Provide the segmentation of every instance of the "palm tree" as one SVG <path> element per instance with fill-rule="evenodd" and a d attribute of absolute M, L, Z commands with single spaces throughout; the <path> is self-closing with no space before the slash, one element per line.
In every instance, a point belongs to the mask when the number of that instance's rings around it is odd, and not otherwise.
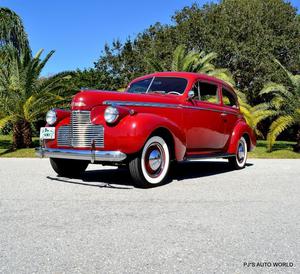
<path fill-rule="evenodd" d="M 257 136 L 263 137 L 263 135 L 258 128 L 259 123 L 267 118 L 274 116 L 276 113 L 275 111 L 269 108 L 270 107 L 268 103 L 261 103 L 257 105 L 253 106 L 247 103 L 247 100 L 245 94 L 235 89 L 235 91 L 237 94 L 240 107 L 240 110 L 244 117 L 247 123 L 254 131 Z"/>
<path fill-rule="evenodd" d="M 31 55 L 31 53 L 27 35 L 24 28 L 22 21 L 18 15 L 10 9 L 6 8 L 0 8 L 0 48 L 1 48 L 11 43 L 17 50 L 20 55 L 21 53 Z"/>
<path fill-rule="evenodd" d="M 0 64 L 0 107 L 2 114 L 0 121 L 0 129 L 9 121 L 13 123 L 13 144 L 14 148 L 29 147 L 32 143 L 32 135 L 31 124 L 38 119 L 51 107 L 55 106 L 63 100 L 62 93 L 65 89 L 64 80 L 69 78 L 68 73 L 62 73 L 46 79 L 41 80 L 39 77 L 42 70 L 55 51 L 50 51 L 42 61 L 40 58 L 43 51 L 42 49 L 33 57 L 28 58 L 27 54 L 22 52 L 19 54 L 18 50 L 13 46 L 8 45 L 5 49 L 5 63 Z"/>
<path fill-rule="evenodd" d="M 204 51 L 198 52 L 193 50 L 187 52 L 185 46 L 179 45 L 175 50 L 173 54 L 172 62 L 170 68 L 173 71 L 181 71 L 194 72 L 206 74 L 223 80 L 227 82 L 232 85 L 234 85 L 234 81 L 230 73 L 227 69 L 221 68 L 216 68 L 211 62 L 215 60 L 218 55 L 214 52 L 208 53 L 207 55 Z M 150 59 L 148 62 L 151 67 L 156 71 L 164 71 L 169 70 L 162 66 L 158 61 Z"/>
<path fill-rule="evenodd" d="M 213 76 L 217 78 L 221 79 L 225 81 L 234 87 L 235 83 L 230 73 L 227 69 L 223 68 L 216 68 L 211 62 L 216 59 L 218 55 L 213 52 L 207 54 L 203 51 L 200 52 L 192 51 L 187 52 L 183 45 L 179 45 L 174 51 L 171 66 L 171 71 L 184 71 L 201 73 Z M 236 89 L 235 90 L 238 96 L 240 105 L 240 109 L 250 127 L 255 131 L 257 135 L 262 136 L 261 132 L 258 130 L 257 125 L 263 120 L 273 115 L 274 115 L 274 111 L 270 110 L 268 104 L 260 104 L 254 107 L 248 104 L 245 95 L 241 92 Z M 148 60 L 148 62 L 155 71 L 163 71 L 167 70 L 159 62 L 152 60 Z"/>
<path fill-rule="evenodd" d="M 270 95 L 270 109 L 275 110 L 277 118 L 273 121 L 271 125 L 267 136 L 268 146 L 268 150 L 271 151 L 272 147 L 275 142 L 278 135 L 288 128 L 295 125 L 298 126 L 297 138 L 297 144 L 294 149 L 295 151 L 300 152 L 300 75 L 294 75 L 287 70 L 277 59 L 275 61 L 286 75 L 288 84 L 287 85 L 271 82 L 267 83 L 261 91 L 259 95 Z"/>

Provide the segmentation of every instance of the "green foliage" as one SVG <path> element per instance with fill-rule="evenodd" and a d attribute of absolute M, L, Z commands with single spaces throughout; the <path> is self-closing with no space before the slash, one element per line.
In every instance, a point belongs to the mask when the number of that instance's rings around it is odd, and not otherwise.
<path fill-rule="evenodd" d="M 217 4 L 212 4 L 206 5 L 202 8 L 196 5 L 191 7 L 187 7 L 177 13 L 174 17 L 177 33 L 183 43 L 187 41 L 187 47 L 217 52 L 219 56 L 217 65 L 228 68 L 232 73 L 239 89 L 245 90 L 248 99 L 253 104 L 259 101 L 258 94 L 264 83 L 273 79 L 279 80 L 284 80 L 277 70 L 272 58 L 274 56 L 285 65 L 293 70 L 299 69 L 298 57 L 300 53 L 300 48 L 296 46 L 300 41 L 300 27 L 299 20 L 296 19 L 296 11 L 291 4 L 281 0 L 225 0 Z"/>
<path fill-rule="evenodd" d="M 0 75 L 0 108 L 5 115 L 0 122 L 3 126 L 3 121 L 10 121 L 14 122 L 18 120 L 23 119 L 29 122 L 34 122 L 50 107 L 55 106 L 63 100 L 62 94 L 64 90 L 62 83 L 63 80 L 68 78 L 67 73 L 62 73 L 53 77 L 40 81 L 39 78 L 41 71 L 54 52 L 52 51 L 46 55 L 45 59 L 40 59 L 41 55 L 43 51 L 41 50 L 32 58 L 28 61 L 22 53 L 20 57 L 12 46 L 9 52 L 6 53 L 10 55 L 10 61 L 6 67 L 2 67 Z"/>
<path fill-rule="evenodd" d="M 263 103 L 261 103 L 253 107 L 244 100 L 239 97 L 240 110 L 244 117 L 247 123 L 255 132 L 257 136 L 262 137 L 263 137 L 263 134 L 259 131 L 258 126 L 262 121 L 275 115 L 277 113 L 273 110 L 269 109 L 269 104 Z"/>
<path fill-rule="evenodd" d="M 252 105 L 262 102 L 259 92 L 265 83 L 271 81 L 287 84 L 286 80 L 278 70 L 276 64 L 272 61 L 274 57 L 292 71 L 300 71 L 300 64 L 299 60 L 300 52 L 300 21 L 295 9 L 288 2 L 281 0 L 224 0 L 217 4 L 207 4 L 201 7 L 196 4 L 182 9 L 173 15 L 173 25 L 162 25 L 158 23 L 141 32 L 135 39 L 126 41 L 123 45 L 120 41 L 114 42 L 112 46 L 106 46 L 102 55 L 96 63 L 96 69 L 106 71 L 117 81 L 120 86 L 125 85 L 134 78 L 154 70 L 171 70 L 176 64 L 172 63 L 174 50 L 180 45 L 184 45 L 188 52 L 196 52 L 203 51 L 212 55 L 207 54 L 206 58 L 212 58 L 214 66 L 225 68 L 232 72 L 237 88 L 244 91 L 248 102 Z M 178 51 L 178 58 L 183 53 Z M 159 63 L 159 67 L 152 65 Z M 185 66 L 185 70 L 191 69 Z M 217 57 L 213 54 L 217 53 Z"/>
<path fill-rule="evenodd" d="M 44 50 L 40 50 L 33 58 L 25 30 L 21 20 L 13 11 L 5 8 L 0 8 L 0 106 L 0 129 L 4 128 L 8 123 L 12 123 L 13 130 L 14 146 L 16 148 L 25 146 L 30 147 L 32 140 L 32 123 L 42 118 L 47 110 L 52 107 L 63 104 L 68 97 L 68 93 L 65 85 L 71 76 L 66 71 L 49 78 L 39 78 L 44 67 L 55 51 L 49 52 L 44 59 L 40 58 Z"/>
<path fill-rule="evenodd" d="M 260 92 L 260 95 L 263 95 L 266 100 L 269 100 L 268 104 L 270 109 L 274 112 L 277 118 L 271 124 L 267 138 L 268 142 L 268 149 L 271 151 L 274 143 L 279 134 L 285 130 L 293 125 L 297 125 L 300 129 L 300 75 L 294 75 L 287 70 L 277 59 L 275 62 L 279 67 L 283 74 L 286 78 L 287 85 L 280 84 L 271 82 L 267 83 L 264 87 Z M 300 134 L 298 134 L 298 146 L 300 143 Z"/>
<path fill-rule="evenodd" d="M 194 72 L 201 73 L 216 77 L 225 81 L 234 86 L 234 81 L 230 73 L 227 69 L 218 69 L 211 63 L 217 58 L 217 54 L 213 52 L 207 54 L 203 51 L 199 52 L 192 50 L 187 52 L 185 46 L 179 45 L 174 51 L 173 56 L 171 62 L 171 71 L 181 71 Z M 150 66 L 152 66 L 153 70 L 158 71 L 167 71 L 168 69 L 167 67 L 163 67 L 160 63 L 155 60 L 150 59 L 148 62 Z"/>
<path fill-rule="evenodd" d="M 19 54 L 16 48 L 11 46 L 5 48 L 6 60 L 5 64 L 1 63 L 0 66 L 0 107 L 2 115 L 0 122 L 0 128 L 3 128 L 8 121 L 14 124 L 23 123 L 27 123 L 29 124 L 41 118 L 49 108 L 62 104 L 66 95 L 65 94 L 66 88 L 65 83 L 70 77 L 66 72 L 47 78 L 39 79 L 42 70 L 55 51 L 52 51 L 46 55 L 45 59 L 41 59 L 42 49 L 33 57 L 28 58 L 24 53 Z M 31 140 L 31 133 L 29 132 L 29 137 Z M 30 132 L 31 129 L 27 127 Z"/>
<path fill-rule="evenodd" d="M 75 91 L 76 92 L 81 89 L 88 89 L 109 90 L 116 90 L 120 88 L 120 84 L 116 83 L 112 77 L 105 71 L 104 70 L 90 69 L 86 69 L 84 70 L 77 70 L 72 73 L 72 78 L 68 81 L 68 85 L 70 89 Z"/>
<path fill-rule="evenodd" d="M 295 142 L 280 141 L 276 141 L 271 152 L 266 149 L 267 145 L 267 141 L 261 140 L 257 140 L 257 145 L 255 149 L 249 153 L 249 158 L 253 158 L 272 159 L 300 159 L 300 154 L 293 151 L 293 147 L 295 146 Z"/>
<path fill-rule="evenodd" d="M 22 21 L 18 15 L 10 9 L 6 8 L 0 8 L 0 49 L 9 44 L 12 44 L 14 48 L 18 50 L 19 54 L 21 53 L 30 55 L 31 53 L 29 45 L 28 38 L 23 25 Z"/>

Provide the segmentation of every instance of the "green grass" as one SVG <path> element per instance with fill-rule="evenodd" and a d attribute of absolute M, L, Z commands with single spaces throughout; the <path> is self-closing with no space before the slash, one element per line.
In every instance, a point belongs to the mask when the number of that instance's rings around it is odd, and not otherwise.
<path fill-rule="evenodd" d="M 34 147 L 38 147 L 39 145 L 39 138 L 35 137 L 33 139 L 33 148 L 28 148 L 20 149 L 13 151 L 12 148 L 12 136 L 4 135 L 0 135 L 0 157 L 13 158 L 11 157 L 20 158 L 24 157 L 29 158 L 37 157 L 35 155 Z"/>
<path fill-rule="evenodd" d="M 258 140 L 255 150 L 249 153 L 249 158 L 253 158 L 272 159 L 276 158 L 283 159 L 300 159 L 300 153 L 297 153 L 293 151 L 293 147 L 296 143 L 295 142 L 279 141 L 276 142 L 273 147 L 273 151 L 271 153 L 267 152 L 266 145 L 267 147 L 267 142 L 265 141 L 260 140 L 259 142 Z"/>
<path fill-rule="evenodd" d="M 268 153 L 266 149 L 266 141 L 258 141 L 257 146 L 254 151 L 249 153 L 249 158 L 264 158 L 268 159 L 271 158 L 275 158 L 300 159 L 300 153 L 293 152 L 293 148 L 294 142 L 280 141 L 276 142 L 271 153 Z M 33 148 L 29 148 L 21 149 L 14 151 L 11 150 L 12 138 L 11 136 L 6 136 L 0 135 L 0 157 L 17 157 L 15 158 L 23 157 L 30 158 L 35 157 L 34 147 L 39 147 L 39 140 L 37 137 L 33 138 Z"/>

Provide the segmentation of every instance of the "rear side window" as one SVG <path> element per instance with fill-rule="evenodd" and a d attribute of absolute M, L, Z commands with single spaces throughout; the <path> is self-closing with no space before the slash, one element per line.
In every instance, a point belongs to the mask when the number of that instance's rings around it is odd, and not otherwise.
<path fill-rule="evenodd" d="M 235 96 L 229 91 L 227 89 L 223 88 L 222 89 L 222 100 L 224 105 L 227 106 L 233 107 L 237 107 L 237 104 Z"/>
<path fill-rule="evenodd" d="M 218 91 L 218 87 L 217 85 L 203 82 L 199 82 L 199 100 L 204 102 L 215 103 L 219 103 Z"/>

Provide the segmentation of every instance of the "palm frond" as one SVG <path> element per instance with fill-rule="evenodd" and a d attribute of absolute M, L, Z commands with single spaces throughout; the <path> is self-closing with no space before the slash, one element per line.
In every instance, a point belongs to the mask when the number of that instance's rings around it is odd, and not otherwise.
<path fill-rule="evenodd" d="M 270 82 L 266 84 L 265 84 L 263 88 L 260 92 L 259 95 L 263 95 L 268 94 L 280 96 L 290 97 L 291 95 L 290 91 L 287 88 L 287 87 L 282 84 L 274 83 L 275 82 Z"/>
<path fill-rule="evenodd" d="M 268 150 L 271 151 L 274 144 L 278 135 L 291 126 L 295 123 L 294 117 L 290 116 L 291 115 L 287 115 L 285 116 L 281 116 L 274 121 L 271 125 L 267 137 Z"/>
<path fill-rule="evenodd" d="M 218 54 L 214 52 L 211 52 L 207 54 L 202 57 L 199 61 L 199 62 L 203 64 L 210 63 L 219 56 L 218 55 Z"/>
<path fill-rule="evenodd" d="M 176 71 L 181 71 L 182 69 L 183 61 L 186 50 L 184 46 L 183 45 L 179 45 L 175 50 L 173 56 L 173 58 L 171 66 L 171 70 Z"/>
<path fill-rule="evenodd" d="M 4 117 L 0 119 L 0 129 L 2 129 L 7 123 L 13 119 L 13 117 L 9 115 L 9 116 Z"/>
<path fill-rule="evenodd" d="M 7 44 L 12 44 L 14 48 L 18 51 L 19 54 L 23 53 L 29 56 L 31 55 L 28 38 L 22 21 L 20 17 L 16 13 L 9 9 L 1 7 L 0 10 L 0 45 L 1 47 Z"/>
<path fill-rule="evenodd" d="M 182 62 L 182 66 L 181 70 L 184 71 L 193 71 L 193 67 L 196 62 L 198 57 L 198 53 L 194 51 L 190 51 L 183 59 Z"/>

